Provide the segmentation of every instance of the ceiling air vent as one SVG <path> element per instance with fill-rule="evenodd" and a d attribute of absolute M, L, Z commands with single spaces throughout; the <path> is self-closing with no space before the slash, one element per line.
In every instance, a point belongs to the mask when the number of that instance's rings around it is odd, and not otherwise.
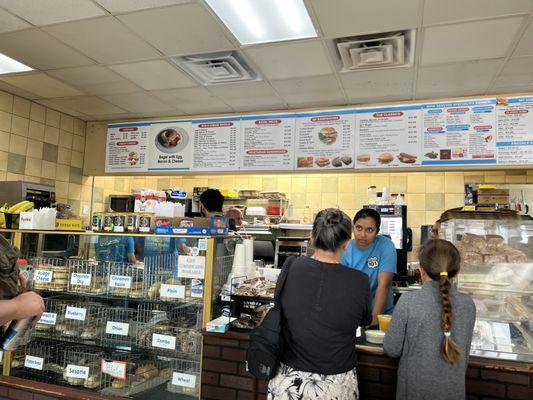
<path fill-rule="evenodd" d="M 232 51 L 221 52 L 198 55 L 178 57 L 173 57 L 172 61 L 203 85 L 212 85 L 259 80 L 259 76 L 246 62 L 239 52 Z"/>
<path fill-rule="evenodd" d="M 335 39 L 334 42 L 339 56 L 341 67 L 341 71 L 346 72 L 356 70 L 367 69 L 401 67 L 412 66 L 414 57 L 414 46 L 415 30 L 407 30 L 409 31 L 392 32 L 377 34 Z"/>

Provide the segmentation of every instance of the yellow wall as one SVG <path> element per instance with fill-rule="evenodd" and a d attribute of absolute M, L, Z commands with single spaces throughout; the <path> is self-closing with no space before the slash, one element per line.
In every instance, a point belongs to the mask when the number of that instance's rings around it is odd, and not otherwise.
<path fill-rule="evenodd" d="M 69 202 L 75 211 L 80 212 L 82 185 L 92 179 L 83 176 L 83 165 L 84 159 L 86 123 L 71 116 L 59 112 L 22 98 L 0 91 L 0 181 L 10 181 L 21 180 L 51 184 L 55 184 L 58 202 Z"/>
<path fill-rule="evenodd" d="M 314 212 L 327 207 L 339 207 L 352 216 L 367 200 L 366 189 L 371 185 L 376 185 L 379 190 L 384 186 L 389 186 L 393 193 L 405 193 L 408 207 L 408 222 L 413 231 L 415 244 L 420 242 L 420 225 L 431 224 L 447 209 L 462 206 L 464 199 L 464 183 L 533 183 L 533 169 L 525 170 L 466 171 L 432 172 L 371 173 L 349 172 L 344 173 L 280 174 L 256 174 L 180 176 L 140 177 L 95 177 L 95 211 L 104 211 L 108 194 L 115 193 L 128 193 L 135 188 L 151 188 L 156 189 L 178 188 L 192 193 L 193 186 L 207 186 L 222 189 L 254 189 L 266 191 L 279 191 L 287 194 L 293 206 L 296 215 L 302 215 L 305 207 L 309 206 Z"/>

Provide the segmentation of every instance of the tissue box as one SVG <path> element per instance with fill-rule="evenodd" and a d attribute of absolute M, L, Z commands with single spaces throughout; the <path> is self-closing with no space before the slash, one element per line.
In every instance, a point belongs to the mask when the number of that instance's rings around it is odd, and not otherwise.
<path fill-rule="evenodd" d="M 228 331 L 229 323 L 237 319 L 233 317 L 231 317 L 222 316 L 206 323 L 206 331 L 209 332 L 221 333 L 225 333 Z"/>

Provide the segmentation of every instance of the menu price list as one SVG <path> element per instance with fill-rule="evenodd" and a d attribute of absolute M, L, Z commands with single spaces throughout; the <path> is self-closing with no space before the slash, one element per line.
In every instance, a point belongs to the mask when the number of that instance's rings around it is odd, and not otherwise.
<path fill-rule="evenodd" d="M 355 110 L 339 110 L 335 111 L 305 114 L 298 114 L 296 120 L 296 131 L 295 148 L 296 158 L 295 169 L 342 169 L 354 167 L 353 160 L 355 145 Z"/>
<path fill-rule="evenodd" d="M 206 171 L 217 171 L 224 170 L 229 171 L 238 169 L 238 139 L 240 131 L 240 120 L 230 119 L 216 119 L 208 120 L 192 121 L 192 127 L 194 139 L 193 152 L 193 170 Z"/>
<path fill-rule="evenodd" d="M 357 168 L 380 168 L 397 167 L 420 166 L 421 108 L 420 104 L 402 107 L 390 107 L 358 109 L 356 116 L 356 162 Z"/>
<path fill-rule="evenodd" d="M 293 148 L 293 141 L 295 126 L 295 121 L 293 116 L 289 115 L 270 115 L 266 116 L 255 116 L 243 117 L 241 122 L 242 136 L 240 169 L 245 170 L 291 170 L 293 166 L 294 151 Z"/>
<path fill-rule="evenodd" d="M 146 171 L 148 162 L 147 151 L 147 142 L 150 131 L 150 123 L 142 124 L 127 124 L 111 126 L 108 128 L 105 171 L 107 172 L 120 171 L 131 171 L 135 172 L 142 171 Z"/>
<path fill-rule="evenodd" d="M 423 119 L 423 158 L 422 165 L 473 164 L 496 164 L 496 137 L 495 99 L 481 99 L 468 101 L 441 103 L 431 103 L 422 105 Z"/>
<path fill-rule="evenodd" d="M 498 154 L 498 163 L 504 165 L 530 164 L 533 163 L 533 97 L 517 97 L 515 98 L 498 98 L 496 103 L 498 128 L 497 148 Z"/>

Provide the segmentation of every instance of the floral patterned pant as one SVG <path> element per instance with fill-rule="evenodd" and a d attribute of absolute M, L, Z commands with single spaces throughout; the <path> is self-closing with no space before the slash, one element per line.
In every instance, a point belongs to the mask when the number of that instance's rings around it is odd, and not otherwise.
<path fill-rule="evenodd" d="M 306 372 L 300 371 L 283 364 L 281 364 L 275 377 L 269 381 L 268 388 L 268 400 L 309 400 L 313 399 L 328 400 L 357 400 L 359 395 L 357 377 L 355 368 L 344 373 L 333 375 L 324 375 L 316 373 Z"/>

